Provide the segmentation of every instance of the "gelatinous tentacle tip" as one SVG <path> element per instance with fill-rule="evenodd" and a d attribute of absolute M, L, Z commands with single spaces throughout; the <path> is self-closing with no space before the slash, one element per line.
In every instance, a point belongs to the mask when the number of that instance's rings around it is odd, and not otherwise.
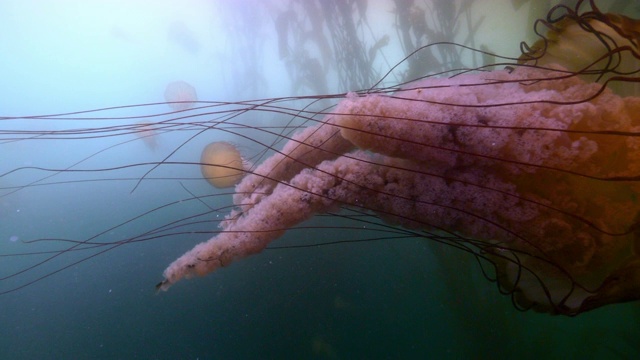
<path fill-rule="evenodd" d="M 156 294 L 160 292 L 161 291 L 167 291 L 172 284 L 171 283 L 168 279 L 164 279 L 164 280 L 160 282 L 155 285 L 156 293 Z"/>

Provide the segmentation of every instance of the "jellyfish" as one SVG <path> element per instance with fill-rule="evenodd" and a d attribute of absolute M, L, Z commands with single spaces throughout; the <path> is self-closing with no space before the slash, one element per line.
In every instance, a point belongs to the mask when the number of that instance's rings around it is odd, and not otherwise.
<path fill-rule="evenodd" d="M 185 23 L 177 21 L 170 24 L 167 33 L 167 38 L 185 51 L 192 54 L 196 54 L 200 51 L 201 46 L 193 32 Z"/>
<path fill-rule="evenodd" d="M 569 14 L 549 22 L 541 22 L 548 30 L 546 36 L 536 42 L 521 56 L 520 61 L 526 64 L 533 64 L 543 67 L 552 64 L 560 64 L 568 70 L 579 73 L 585 80 L 594 81 L 603 81 L 617 75 L 629 75 L 637 73 L 637 62 L 638 34 L 640 26 L 637 21 L 621 14 L 605 14 L 596 11 L 577 17 Z M 639 94 L 636 84 L 624 83 L 611 83 L 610 88 L 617 93 L 623 95 Z"/>
<path fill-rule="evenodd" d="M 168 84 L 164 94 L 165 99 L 170 107 L 175 111 L 179 111 L 191 109 L 196 101 L 198 100 L 195 88 L 186 82 L 182 81 L 176 81 Z"/>
<path fill-rule="evenodd" d="M 638 189 L 638 97 L 613 92 L 614 85 L 634 85 L 638 78 L 633 71 L 621 71 L 616 62 L 602 66 L 602 59 L 615 59 L 618 54 L 638 59 L 637 42 L 612 21 L 603 24 L 622 37 L 600 36 L 602 27 L 578 27 L 593 35 L 590 41 L 607 41 L 593 60 L 572 68 L 570 64 L 551 60 L 536 50 L 504 64 L 493 64 L 494 72 L 482 68 L 459 70 L 389 87 L 379 86 L 343 94 L 228 102 L 207 101 L 196 109 L 187 107 L 181 117 L 150 105 L 140 105 L 148 114 L 141 118 L 154 130 L 186 136 L 164 157 L 157 161 L 123 161 L 106 167 L 98 161 L 103 152 L 98 150 L 70 165 L 37 168 L 19 165 L 0 175 L 10 180 L 21 173 L 43 172 L 47 175 L 2 191 L 8 193 L 45 188 L 51 184 L 79 183 L 78 177 L 96 174 L 102 180 L 112 173 L 118 179 L 109 185 L 142 184 L 130 191 L 136 197 L 151 182 L 175 181 L 185 198 L 147 209 L 83 239 L 29 239 L 29 235 L 20 234 L 21 243 L 63 244 L 63 248 L 18 256 L 38 255 L 44 258 L 3 278 L 13 280 L 72 254 L 89 253 L 84 257 L 10 287 L 4 294 L 28 286 L 78 263 L 122 246 L 169 237 L 183 237 L 205 233 L 213 236 L 168 265 L 157 288 L 165 291 L 183 279 L 206 275 L 250 255 L 260 253 L 292 227 L 317 215 L 347 211 L 347 220 L 379 219 L 394 232 L 455 247 L 474 256 L 489 279 L 498 282 L 500 292 L 510 295 L 518 308 L 571 316 L 613 303 L 638 300 L 640 243 L 637 239 Z M 242 178 L 234 179 L 233 208 L 206 203 L 211 197 L 222 199 L 225 194 L 193 192 L 191 179 L 203 183 L 201 149 L 211 139 L 200 136 L 215 131 L 245 139 L 257 148 L 251 164 L 242 164 Z M 4 141 L 60 139 L 86 140 L 115 139 L 137 133 L 142 128 L 129 126 L 130 117 L 118 117 L 103 109 L 38 117 L 44 119 L 93 119 L 110 121 L 109 126 L 81 127 L 55 133 L 19 131 L 2 133 Z M 141 231 L 128 229 L 134 222 L 173 207 L 195 207 L 204 202 L 207 206 L 202 212 L 182 216 Z M 556 7 L 545 22 L 552 25 L 566 18 L 582 24 L 599 12 L 591 2 L 592 11 L 582 12 L 579 8 Z M 270 126 L 256 126 L 254 121 L 242 117 L 247 114 L 274 114 L 283 121 Z M 241 169 L 236 154 L 230 160 L 209 162 L 210 167 Z M 317 110 L 309 106 L 321 100 L 337 100 L 338 105 Z M 139 176 L 120 175 L 122 169 L 139 170 Z M 125 149 L 128 141 L 120 141 L 110 149 Z M 222 211 L 226 214 L 223 221 L 215 220 Z M 452 44 L 436 44 L 423 49 Z"/>
<path fill-rule="evenodd" d="M 238 149 L 231 143 L 221 141 L 211 143 L 203 149 L 201 157 L 201 169 L 203 177 L 212 185 L 217 188 L 226 188 L 235 186 L 243 177 L 246 166 Z"/>
<path fill-rule="evenodd" d="M 450 236 L 471 242 L 480 256 L 493 262 L 501 290 L 512 295 L 517 307 L 555 314 L 573 315 L 611 303 L 640 300 L 640 241 L 635 234 L 640 210 L 638 176 L 640 168 L 638 131 L 640 127 L 640 98 L 618 96 L 605 84 L 621 78 L 615 75 L 606 78 L 603 84 L 578 77 L 582 74 L 634 74 L 627 69 L 638 62 L 637 38 L 617 27 L 619 17 L 569 13 L 558 22 L 570 32 L 584 31 L 600 42 L 569 71 L 553 52 L 564 40 L 553 41 L 549 52 L 537 59 L 545 66 L 520 66 L 508 69 L 413 82 L 392 93 L 351 93 L 318 123 L 293 135 L 280 151 L 264 161 L 237 185 L 233 209 L 220 225 L 222 232 L 199 244 L 169 265 L 158 288 L 165 290 L 183 278 L 206 275 L 237 260 L 258 253 L 292 227 L 320 213 L 346 206 L 372 212 L 387 222 L 435 236 Z M 618 54 L 626 60 L 614 65 L 607 59 Z M 534 48 L 529 56 L 534 59 L 538 50 Z"/>
<path fill-rule="evenodd" d="M 139 131 L 135 132 L 136 136 L 144 142 L 148 149 L 154 151 L 158 148 L 157 137 L 158 135 L 151 125 L 143 122 L 137 123 L 140 127 Z"/>

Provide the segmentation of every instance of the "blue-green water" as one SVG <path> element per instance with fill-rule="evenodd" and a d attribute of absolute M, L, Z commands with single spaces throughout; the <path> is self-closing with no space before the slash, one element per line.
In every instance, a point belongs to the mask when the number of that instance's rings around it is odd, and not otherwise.
<path fill-rule="evenodd" d="M 148 250 L 149 245 L 132 245 L 71 269 L 40 284 L 2 298 L 2 352 L 8 358 L 140 359 L 287 358 L 420 358 L 426 356 L 464 358 L 633 358 L 638 352 L 640 307 L 636 304 L 610 306 L 575 318 L 558 317 L 515 311 L 508 297 L 498 295 L 496 288 L 479 277 L 475 268 L 450 251 L 438 249 L 439 261 L 425 243 L 419 240 L 402 240 L 395 243 L 385 242 L 331 246 L 299 250 L 273 250 L 239 263 L 210 276 L 175 286 L 167 293 L 154 296 L 153 285 L 172 252 L 161 249 Z M 322 236 L 321 230 L 310 236 Z"/>

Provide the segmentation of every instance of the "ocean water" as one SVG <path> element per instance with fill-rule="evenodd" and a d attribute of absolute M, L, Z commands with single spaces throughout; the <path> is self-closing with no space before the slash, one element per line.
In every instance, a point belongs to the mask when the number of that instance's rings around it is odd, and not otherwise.
<path fill-rule="evenodd" d="M 200 133 L 202 122 L 218 117 L 209 109 L 187 111 L 180 127 L 157 128 L 151 144 L 140 124 L 180 118 L 164 101 L 165 86 L 180 79 L 194 86 L 201 101 L 228 101 L 347 92 L 372 86 L 381 78 L 386 87 L 407 80 L 407 43 L 402 41 L 397 8 L 405 6 L 426 19 L 432 37 L 412 35 L 412 44 L 453 41 L 512 57 L 519 56 L 519 41 L 532 41 L 532 19 L 542 17 L 555 2 L 485 0 L 459 3 L 445 2 L 356 1 L 334 18 L 324 17 L 318 1 L 70 1 L 7 1 L 0 2 L 0 45 L 3 79 L 0 85 L 0 313 L 0 357 L 8 359 L 232 359 L 250 358 L 385 359 L 438 358 L 636 358 L 640 353 L 640 304 L 614 304 L 573 318 L 520 311 L 483 274 L 474 257 L 449 246 L 391 230 L 372 217 L 365 223 L 334 215 L 319 216 L 286 233 L 267 250 L 207 276 L 178 283 L 167 292 L 155 293 L 165 267 L 181 254 L 209 237 L 232 203 L 232 189 L 214 189 L 202 179 L 197 163 L 204 144 L 220 140 L 233 142 L 250 162 L 264 159 L 261 143 L 281 147 L 273 133 L 260 130 L 296 122 L 293 113 L 310 103 L 297 100 L 285 103 L 287 113 L 268 111 L 233 112 L 240 127 Z M 433 72 L 465 66 L 480 66 L 484 60 L 477 52 L 434 50 Z M 371 62 L 353 62 L 344 41 L 352 24 Z M 618 1 L 599 1 L 599 6 L 637 17 L 637 9 Z M 279 20 L 286 19 L 289 32 L 278 31 Z M 44 116 L 99 109 L 78 115 Z M 318 62 L 325 70 L 319 75 L 312 70 Z M 387 35 L 388 45 L 374 46 Z M 138 104 L 155 104 L 112 109 L 107 108 Z M 395 64 L 401 66 L 385 77 Z"/>

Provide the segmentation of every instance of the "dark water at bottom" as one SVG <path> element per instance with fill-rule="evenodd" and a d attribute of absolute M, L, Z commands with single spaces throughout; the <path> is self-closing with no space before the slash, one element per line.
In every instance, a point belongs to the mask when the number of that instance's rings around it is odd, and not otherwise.
<path fill-rule="evenodd" d="M 210 276 L 177 284 L 165 293 L 154 295 L 154 284 L 161 279 L 161 271 L 174 257 L 204 238 L 195 236 L 178 240 L 157 240 L 123 246 L 73 267 L 17 292 L 0 297 L 0 352 L 5 359 L 198 359 L 287 358 L 345 359 L 360 358 L 404 359 L 417 358 L 633 358 L 640 355 L 640 304 L 613 305 L 575 318 L 557 317 L 515 310 L 508 297 L 499 294 L 495 285 L 484 279 L 474 259 L 458 251 L 420 239 L 403 239 L 332 245 L 298 249 L 267 250 L 261 254 L 239 262 Z M 339 230 L 293 230 L 273 245 L 300 242 L 322 243 L 342 236 Z M 337 221 L 325 218 L 313 220 L 318 224 Z"/>

